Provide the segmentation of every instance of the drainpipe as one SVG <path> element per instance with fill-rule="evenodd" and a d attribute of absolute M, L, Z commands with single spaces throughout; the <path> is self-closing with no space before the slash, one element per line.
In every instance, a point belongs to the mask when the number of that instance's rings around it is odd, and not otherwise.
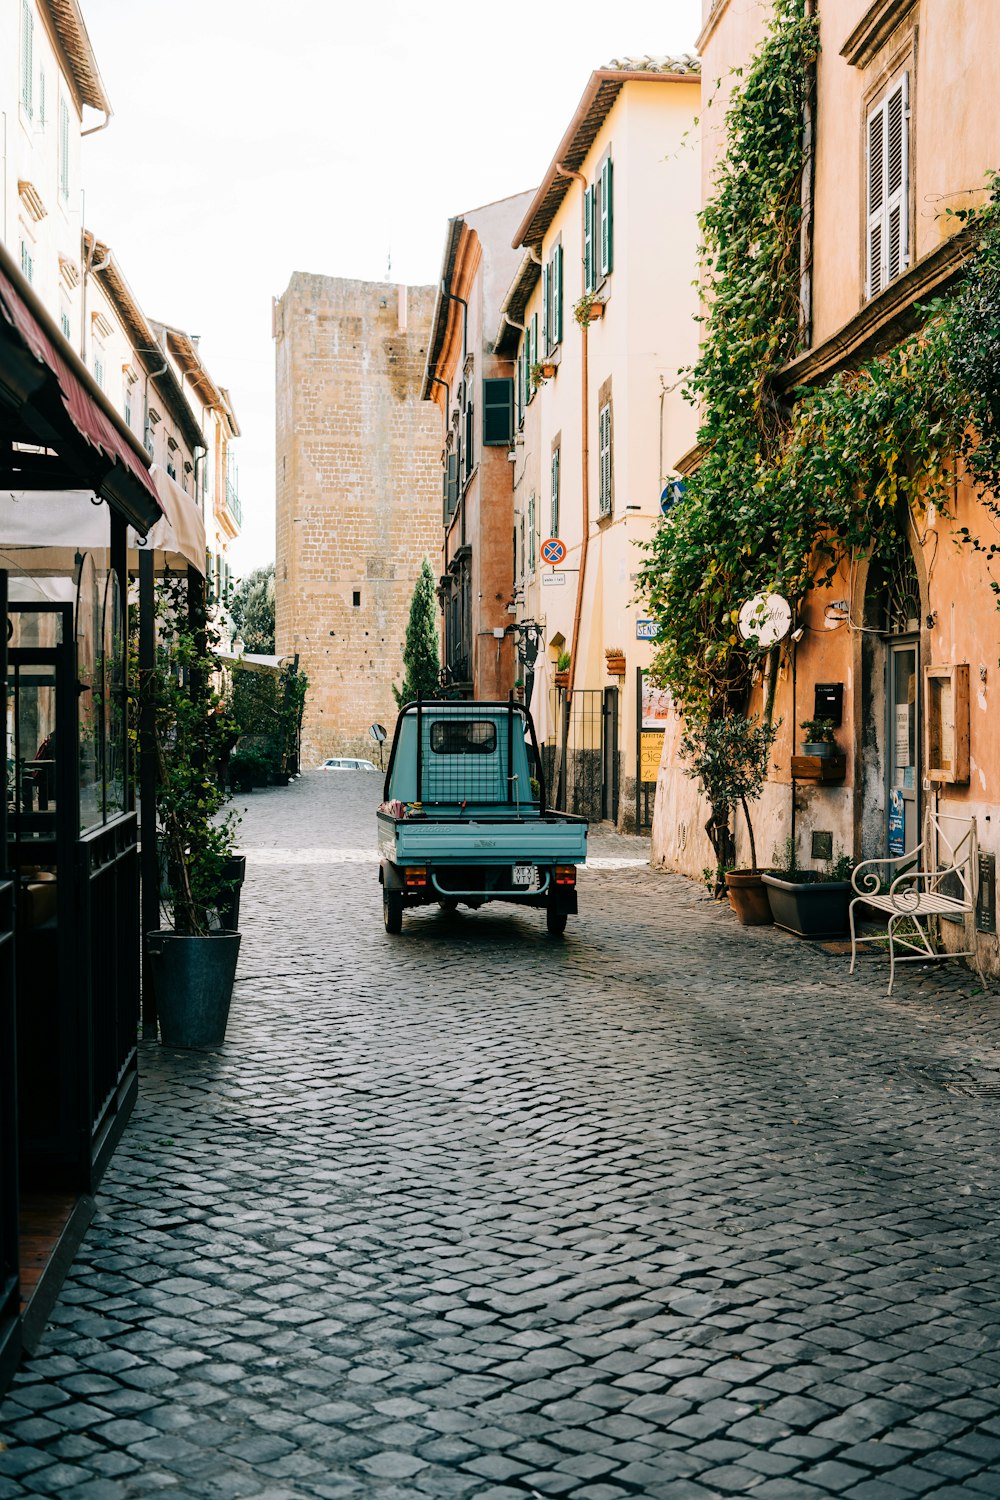
<path fill-rule="evenodd" d="M 95 133 L 98 133 L 108 128 L 112 116 L 112 112 L 109 108 L 105 113 L 105 119 L 101 124 L 87 129 L 81 132 L 80 138 L 82 139 Z"/>
<path fill-rule="evenodd" d="M 575 682 L 578 645 L 584 593 L 589 539 L 589 405 L 588 326 L 584 324 L 581 328 L 582 342 L 581 385 L 581 481 L 582 539 L 572 638 L 570 648 L 570 663 L 566 697 L 567 705 L 571 702 Z M 579 181 L 584 191 L 581 196 L 581 247 L 585 244 L 586 179 L 583 174 L 566 168 L 558 161 L 554 168 L 559 175 Z"/>
<path fill-rule="evenodd" d="M 462 352 L 463 374 L 464 376 L 464 366 L 468 351 L 467 344 L 468 322 L 468 303 L 465 299 L 450 291 L 442 279 L 441 288 L 442 295 L 451 301 L 459 303 L 463 310 L 462 341 Z"/>

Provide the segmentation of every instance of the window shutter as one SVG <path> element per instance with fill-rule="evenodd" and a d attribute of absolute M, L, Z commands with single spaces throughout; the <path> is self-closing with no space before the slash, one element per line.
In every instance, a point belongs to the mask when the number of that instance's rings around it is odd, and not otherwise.
<path fill-rule="evenodd" d="M 551 470 L 551 520 L 550 535 L 559 536 L 559 484 L 560 448 L 555 448 L 552 453 Z"/>
<path fill-rule="evenodd" d="M 883 103 L 869 117 L 867 131 L 867 180 L 868 203 L 867 226 L 867 280 L 866 295 L 870 299 L 883 288 L 883 256 L 885 192 L 884 135 L 885 107 Z"/>
<path fill-rule="evenodd" d="M 600 270 L 602 276 L 610 274 L 613 268 L 613 220 L 612 163 L 610 157 L 605 163 L 601 173 L 600 216 L 600 232 L 601 236 L 600 255 Z"/>
<path fill-rule="evenodd" d="M 610 404 L 601 408 L 599 415 L 599 515 L 604 516 L 610 514 L 612 506 L 611 499 L 611 475 L 612 471 L 611 452 L 611 411 Z"/>
<path fill-rule="evenodd" d="M 595 289 L 594 259 L 594 190 L 591 185 L 585 189 L 584 200 L 584 290 L 588 293 Z"/>
<path fill-rule="evenodd" d="M 552 346 L 552 325 L 549 313 L 550 289 L 550 264 L 545 264 L 542 269 L 542 345 L 544 352 L 548 353 Z"/>
<path fill-rule="evenodd" d="M 474 467 L 475 458 L 474 447 L 474 405 L 470 399 L 466 408 L 465 421 L 465 469 L 466 477 L 470 476 Z"/>
<path fill-rule="evenodd" d="M 890 281 L 902 273 L 908 262 L 908 76 L 904 73 L 898 86 L 889 96 L 886 102 L 886 148 L 885 163 L 886 195 L 886 280 Z"/>
<path fill-rule="evenodd" d="M 513 436 L 513 380 L 509 378 L 492 378 L 483 380 L 483 433 L 482 440 L 484 446 L 510 446 Z"/>
<path fill-rule="evenodd" d="M 562 244 L 556 245 L 552 271 L 553 293 L 553 329 L 551 337 L 553 346 L 560 344 L 563 336 L 563 253 Z"/>
<path fill-rule="evenodd" d="M 40 68 L 38 78 L 38 113 L 39 123 L 43 128 L 46 122 L 45 103 L 45 73 Z"/>
<path fill-rule="evenodd" d="M 65 99 L 60 99 L 59 112 L 59 189 L 61 197 L 65 200 L 69 197 L 69 110 Z"/>
<path fill-rule="evenodd" d="M 30 119 L 33 112 L 33 16 L 28 0 L 22 0 L 21 61 L 21 102 Z"/>
<path fill-rule="evenodd" d="M 538 313 L 532 315 L 530 326 L 530 361 L 528 370 L 529 380 L 529 399 L 534 393 L 534 385 L 531 379 L 531 373 L 533 368 L 539 361 L 538 324 Z"/>
<path fill-rule="evenodd" d="M 537 548 L 536 541 L 536 498 L 533 492 L 528 499 L 528 546 L 527 567 L 530 574 L 535 573 Z"/>
<path fill-rule="evenodd" d="M 452 451 L 447 454 L 447 491 L 446 510 L 449 519 L 457 507 L 459 467 L 459 456 L 457 452 Z"/>

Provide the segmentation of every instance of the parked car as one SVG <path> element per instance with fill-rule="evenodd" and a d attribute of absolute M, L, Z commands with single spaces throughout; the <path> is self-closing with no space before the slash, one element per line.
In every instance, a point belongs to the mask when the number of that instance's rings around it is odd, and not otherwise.
<path fill-rule="evenodd" d="M 370 760 L 357 758 L 343 757 L 332 757 L 325 760 L 317 769 L 330 771 L 345 770 L 377 771 L 377 767 Z"/>

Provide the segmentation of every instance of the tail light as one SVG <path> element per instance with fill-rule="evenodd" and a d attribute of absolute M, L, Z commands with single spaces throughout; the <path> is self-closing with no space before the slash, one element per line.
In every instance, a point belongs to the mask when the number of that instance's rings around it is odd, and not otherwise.
<path fill-rule="evenodd" d="M 555 868 L 555 884 L 558 886 L 575 886 L 576 880 L 576 867 L 571 865 L 557 865 Z"/>
<path fill-rule="evenodd" d="M 422 887 L 427 885 L 427 874 L 426 867 L 421 867 L 414 866 L 405 868 L 405 882 L 407 887 Z"/>

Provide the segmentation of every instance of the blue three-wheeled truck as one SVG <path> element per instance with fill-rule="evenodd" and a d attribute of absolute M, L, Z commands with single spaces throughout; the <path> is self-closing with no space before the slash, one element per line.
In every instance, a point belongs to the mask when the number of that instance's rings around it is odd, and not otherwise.
<path fill-rule="evenodd" d="M 379 854 L 385 928 L 391 935 L 401 933 L 404 909 L 435 903 L 446 909 L 503 901 L 545 910 L 548 933 L 558 937 L 565 931 L 567 916 L 577 912 L 576 872 L 587 856 L 587 819 L 550 810 L 546 805 L 544 774 L 530 715 L 519 703 L 420 700 L 406 704 L 398 716 L 378 819 Z"/>

